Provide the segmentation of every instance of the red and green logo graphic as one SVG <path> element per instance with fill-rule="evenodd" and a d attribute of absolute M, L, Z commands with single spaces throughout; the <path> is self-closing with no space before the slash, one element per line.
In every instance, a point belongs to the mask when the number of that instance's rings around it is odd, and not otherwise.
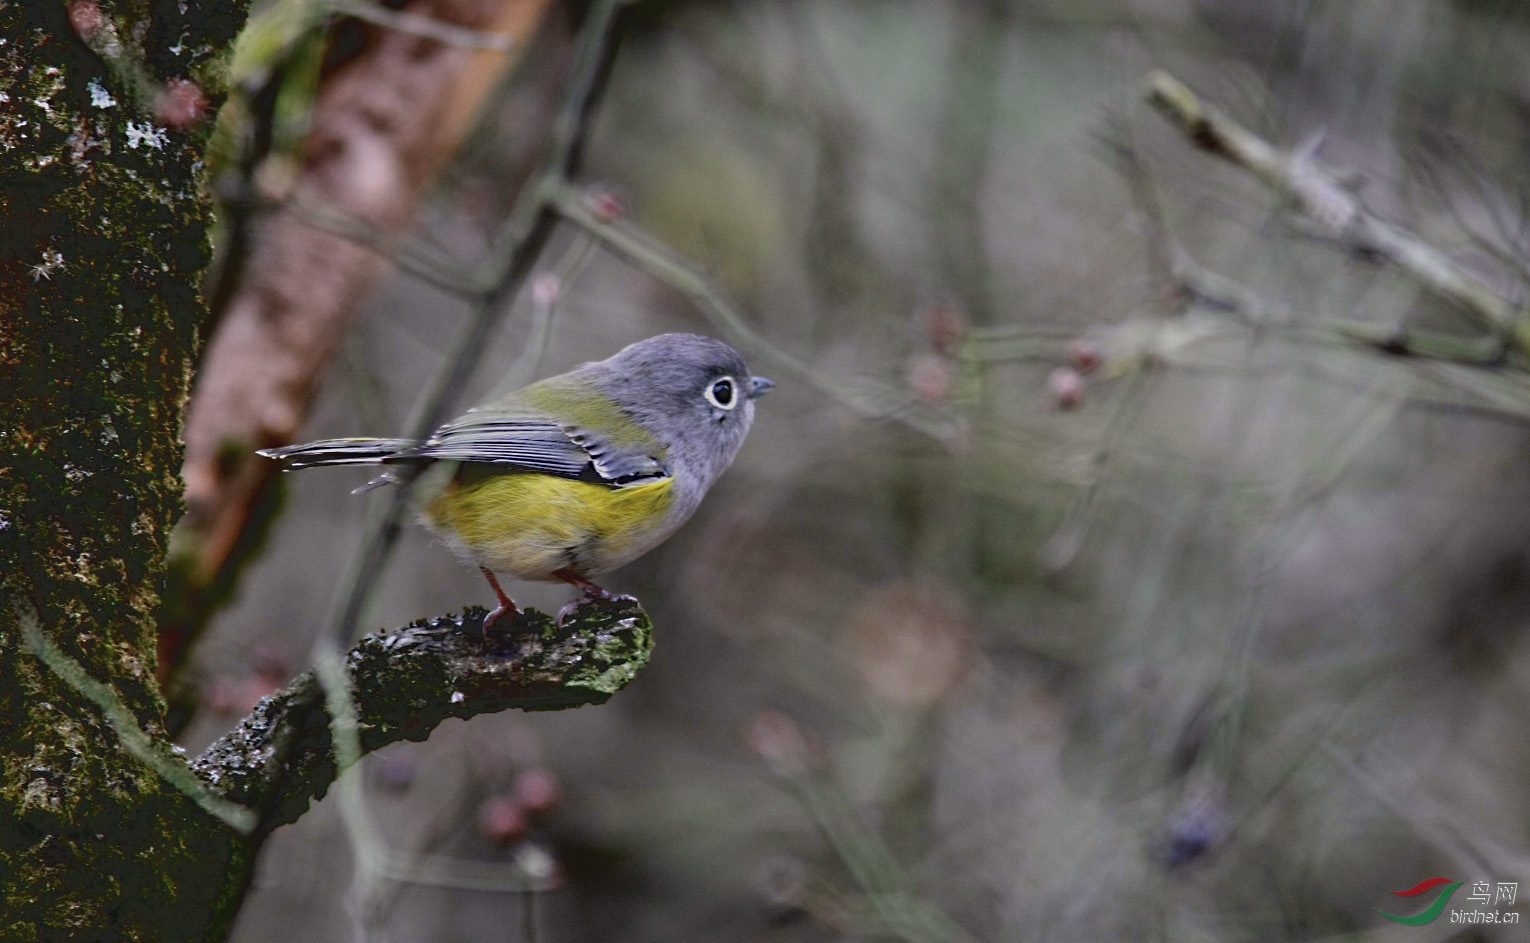
<path fill-rule="evenodd" d="M 1406 890 L 1392 891 L 1396 896 L 1412 898 L 1417 897 L 1441 885 L 1447 885 L 1428 908 L 1414 915 L 1408 916 L 1400 916 L 1384 912 L 1377 909 L 1377 913 L 1397 923 L 1413 926 L 1421 926 L 1432 922 L 1442 914 L 1450 898 L 1463 882 L 1455 881 L 1445 877 L 1431 877 Z"/>

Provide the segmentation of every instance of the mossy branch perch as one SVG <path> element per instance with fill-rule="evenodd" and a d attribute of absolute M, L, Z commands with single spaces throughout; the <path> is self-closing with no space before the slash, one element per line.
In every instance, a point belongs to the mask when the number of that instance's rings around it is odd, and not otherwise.
<path fill-rule="evenodd" d="M 653 646 L 649 616 L 629 596 L 606 600 L 585 598 L 560 623 L 532 609 L 482 635 L 483 609 L 470 609 L 460 618 L 440 618 L 365 637 L 346 655 L 345 664 L 363 754 L 401 740 L 424 741 L 441 721 L 510 709 L 553 710 L 602 703 L 631 680 L 646 662 Z M 258 811 L 257 840 L 272 829 L 300 818 L 312 799 L 322 798 L 337 776 L 325 693 L 316 672 L 309 671 L 281 691 L 263 700 L 239 727 L 209 747 L 191 766 L 227 799 Z"/>

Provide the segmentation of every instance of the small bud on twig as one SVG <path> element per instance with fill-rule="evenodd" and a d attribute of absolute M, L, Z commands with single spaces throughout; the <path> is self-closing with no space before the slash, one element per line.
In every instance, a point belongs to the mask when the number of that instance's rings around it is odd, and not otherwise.
<path fill-rule="evenodd" d="M 1068 356 L 1072 365 L 1079 373 L 1086 374 L 1093 372 L 1101 365 L 1104 356 L 1102 348 L 1097 342 L 1084 338 L 1079 338 L 1072 341 L 1068 346 Z"/>
<path fill-rule="evenodd" d="M 928 341 L 931 347 L 939 353 L 949 355 L 953 353 L 967 334 L 969 324 L 966 315 L 959 305 L 951 301 L 943 301 L 927 307 L 921 314 Z"/>
<path fill-rule="evenodd" d="M 774 773 L 785 776 L 800 775 L 822 764 L 823 746 L 818 740 L 782 712 L 771 710 L 763 710 L 756 713 L 744 731 L 744 738 L 751 749 L 768 763 Z"/>
<path fill-rule="evenodd" d="M 1082 404 L 1087 387 L 1084 377 L 1072 367 L 1062 366 L 1052 371 L 1047 380 L 1047 388 L 1053 404 L 1057 409 L 1070 410 Z"/>
<path fill-rule="evenodd" d="M 584 200 L 588 209 L 600 222 L 607 223 L 612 222 L 627 215 L 628 210 L 625 200 L 615 188 L 601 184 L 589 186 L 584 192 Z"/>
<path fill-rule="evenodd" d="M 555 807 L 561 801 L 561 789 L 557 776 L 545 769 L 538 768 L 524 771 L 517 777 L 514 788 L 515 798 L 522 808 L 533 813 L 544 813 Z"/>
<path fill-rule="evenodd" d="M 954 372 L 948 360 L 936 354 L 924 353 L 911 356 L 906 369 L 906 381 L 913 392 L 921 398 L 932 403 L 940 403 L 948 398 L 954 384 Z"/>
<path fill-rule="evenodd" d="M 497 843 L 506 844 L 519 838 L 525 833 L 528 823 L 522 808 L 513 796 L 497 795 L 484 800 L 479 809 L 479 829 L 484 836 Z"/>
<path fill-rule="evenodd" d="M 544 273 L 533 279 L 531 286 L 531 292 L 534 303 L 543 308 L 549 307 L 556 303 L 561 293 L 561 281 L 558 275 L 554 273 Z"/>

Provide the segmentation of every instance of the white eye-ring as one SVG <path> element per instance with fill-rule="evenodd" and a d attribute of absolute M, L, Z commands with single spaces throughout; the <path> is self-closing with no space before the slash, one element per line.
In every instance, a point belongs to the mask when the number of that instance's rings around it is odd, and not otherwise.
<path fill-rule="evenodd" d="M 725 376 L 710 384 L 704 391 L 704 395 L 708 402 L 718 408 L 725 410 L 733 410 L 738 403 L 737 382 L 731 376 Z"/>

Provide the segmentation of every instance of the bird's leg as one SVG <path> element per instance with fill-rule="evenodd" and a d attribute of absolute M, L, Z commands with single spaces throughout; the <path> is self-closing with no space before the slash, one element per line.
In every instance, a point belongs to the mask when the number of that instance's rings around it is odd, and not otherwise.
<path fill-rule="evenodd" d="M 608 591 L 567 569 L 559 569 L 550 574 L 561 580 L 581 589 L 587 598 L 606 600 L 613 598 Z"/>
<path fill-rule="evenodd" d="M 485 644 L 487 644 L 487 632 L 491 623 L 504 616 L 519 614 L 519 609 L 503 590 L 497 580 L 492 571 L 485 567 L 479 568 L 488 581 L 496 594 L 499 605 L 486 615 L 482 624 Z"/>

